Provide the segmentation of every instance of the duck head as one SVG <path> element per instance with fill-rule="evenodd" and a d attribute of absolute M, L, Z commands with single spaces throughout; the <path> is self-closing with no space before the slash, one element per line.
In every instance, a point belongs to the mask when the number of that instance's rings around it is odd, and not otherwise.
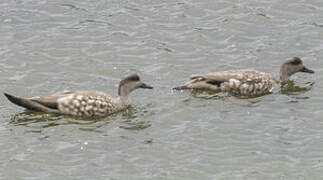
<path fill-rule="evenodd" d="M 136 74 L 130 74 L 122 78 L 122 79 L 119 84 L 118 93 L 118 95 L 122 97 L 126 97 L 134 90 L 140 88 L 149 89 L 153 89 L 153 87 L 146 84 L 142 82 L 141 83 L 140 77 Z"/>
<path fill-rule="evenodd" d="M 294 74 L 298 72 L 313 73 L 314 73 L 314 71 L 309 69 L 303 65 L 303 64 L 302 60 L 298 57 L 291 57 L 293 58 L 289 58 L 281 65 L 280 72 L 280 79 L 283 83 L 287 81 L 288 81 L 289 77 Z"/>

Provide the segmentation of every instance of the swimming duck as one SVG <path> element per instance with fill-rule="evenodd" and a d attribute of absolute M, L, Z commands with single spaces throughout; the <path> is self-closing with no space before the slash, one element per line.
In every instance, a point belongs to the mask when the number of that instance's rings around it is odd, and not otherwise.
<path fill-rule="evenodd" d="M 109 95 L 102 92 L 94 91 L 66 91 L 58 92 L 54 94 L 35 97 L 28 98 L 22 97 L 16 97 L 12 95 L 5 93 L 4 94 L 12 103 L 30 110 L 51 113 L 72 115 L 89 117 L 96 116 L 105 116 L 124 109 L 128 107 L 130 103 L 128 96 L 134 89 L 141 88 L 152 89 L 154 88 L 142 82 L 137 74 L 131 74 L 126 76 L 120 81 L 118 89 L 118 93 L 119 97 L 113 98 Z"/>
<path fill-rule="evenodd" d="M 298 72 L 314 73 L 314 71 L 309 69 L 304 66 L 302 60 L 297 57 L 291 57 L 286 60 L 280 67 L 280 79 L 278 80 L 271 75 L 267 73 L 254 70 L 233 70 L 210 73 L 203 75 L 196 75 L 191 77 L 191 80 L 186 83 L 182 86 L 173 88 L 176 90 L 192 89 L 193 90 L 208 90 L 216 92 L 226 92 L 230 93 L 234 95 L 249 96 L 260 96 L 266 94 L 271 93 L 274 85 L 285 84 L 288 80 L 290 76 Z"/>

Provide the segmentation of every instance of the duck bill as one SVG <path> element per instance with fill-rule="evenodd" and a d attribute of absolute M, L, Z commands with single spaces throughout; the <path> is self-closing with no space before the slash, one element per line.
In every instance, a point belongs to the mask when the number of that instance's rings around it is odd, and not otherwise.
<path fill-rule="evenodd" d="M 301 71 L 301 72 L 310 73 L 314 73 L 314 71 L 310 69 L 308 69 L 308 68 L 304 66 L 302 70 Z"/>
<path fill-rule="evenodd" d="M 141 84 L 140 88 L 149 89 L 153 89 L 153 87 L 144 83 L 142 83 L 142 86 Z"/>

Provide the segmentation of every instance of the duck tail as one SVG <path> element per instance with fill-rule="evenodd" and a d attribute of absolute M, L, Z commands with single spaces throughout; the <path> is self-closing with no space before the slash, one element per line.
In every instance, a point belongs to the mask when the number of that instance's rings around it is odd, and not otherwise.
<path fill-rule="evenodd" d="M 174 87 L 173 90 L 191 90 L 198 89 L 195 84 L 203 80 L 200 76 L 196 75 L 198 76 L 191 77 L 191 80 L 187 82 L 183 85 L 182 86 Z"/>
<path fill-rule="evenodd" d="M 19 106 L 21 106 L 27 108 L 28 108 L 28 107 L 27 103 L 28 104 L 24 98 L 17 97 L 9 94 L 8 93 L 4 93 L 5 97 L 6 96 L 9 101 Z"/>
<path fill-rule="evenodd" d="M 57 112 L 56 110 L 52 109 L 49 108 L 30 99 L 19 97 L 14 96 L 7 93 L 4 93 L 4 94 L 10 102 L 11 102 L 17 105 L 25 108 L 31 110 L 35 111 L 48 112 L 53 113 Z"/>

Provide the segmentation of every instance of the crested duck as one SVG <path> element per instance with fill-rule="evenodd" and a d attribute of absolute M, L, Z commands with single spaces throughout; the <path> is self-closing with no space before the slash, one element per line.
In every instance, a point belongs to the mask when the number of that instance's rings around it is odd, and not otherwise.
<path fill-rule="evenodd" d="M 280 76 L 278 80 L 271 75 L 267 73 L 254 70 L 232 70 L 215 72 L 202 75 L 196 75 L 191 77 L 191 80 L 186 83 L 182 86 L 176 87 L 173 89 L 178 90 L 190 89 L 195 90 L 208 90 L 216 92 L 227 92 L 234 95 L 247 96 L 260 96 L 266 94 L 271 93 L 273 89 L 273 86 L 279 84 L 283 85 L 289 80 L 290 76 L 298 72 L 313 73 L 315 72 L 309 69 L 303 65 L 303 63 L 301 59 L 297 57 L 291 57 L 286 60 L 280 67 Z"/>
<path fill-rule="evenodd" d="M 87 117 L 98 116 L 105 116 L 124 109 L 128 107 L 130 104 L 128 97 L 131 92 L 136 89 L 139 88 L 153 89 L 154 88 L 140 81 L 140 77 L 136 74 L 131 74 L 126 76 L 120 81 L 118 89 L 118 97 L 114 98 L 109 95 L 102 92 L 94 91 L 64 91 L 49 95 L 46 95 L 28 98 L 22 97 L 18 97 L 5 93 L 4 94 L 12 103 L 30 110 L 48 113 L 64 114 L 69 115 L 83 116 Z"/>

